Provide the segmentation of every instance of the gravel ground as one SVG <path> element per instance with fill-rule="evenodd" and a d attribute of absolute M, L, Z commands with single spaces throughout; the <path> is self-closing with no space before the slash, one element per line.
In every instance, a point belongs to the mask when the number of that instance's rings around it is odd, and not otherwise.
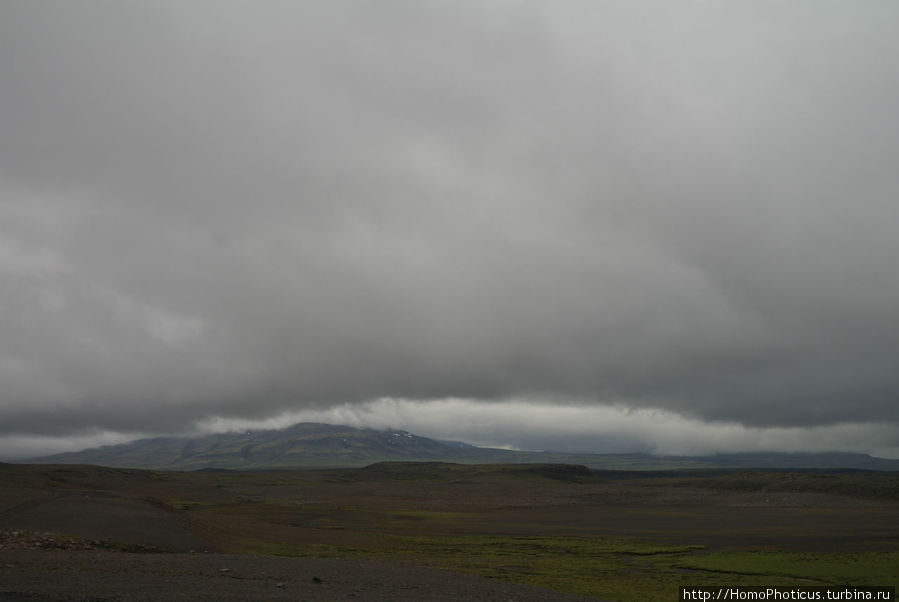
<path fill-rule="evenodd" d="M 46 600 L 99 602 L 162 601 L 328 601 L 332 600 L 389 601 L 458 601 L 462 600 L 519 601 L 561 601 L 596 600 L 493 579 L 401 565 L 345 559 L 267 557 L 203 553 L 127 553 L 97 550 L 0 550 L 0 601 Z"/>
<path fill-rule="evenodd" d="M 73 493 L 64 491 L 27 501 L 0 511 L 0 549 L 4 548 L 4 532 L 9 530 L 66 533 L 74 536 L 96 540 L 107 540 L 168 551 L 183 552 L 207 549 L 207 545 L 195 535 L 190 524 L 185 518 L 158 505 L 145 500 L 122 497 L 105 492 L 83 492 Z"/>

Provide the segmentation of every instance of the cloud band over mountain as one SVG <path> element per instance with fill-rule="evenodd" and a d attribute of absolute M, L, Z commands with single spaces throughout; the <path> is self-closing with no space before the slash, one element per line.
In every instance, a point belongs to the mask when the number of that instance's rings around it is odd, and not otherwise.
<path fill-rule="evenodd" d="M 873 426 L 899 423 L 899 242 L 896 236 L 899 147 L 896 4 L 806 1 L 739 4 L 640 2 L 322 2 L 8 2 L 0 4 L 0 432 L 7 440 L 185 431 L 218 418 L 251 421 L 400 397 L 431 413 L 437 401 L 455 397 L 514 413 L 518 399 L 549 410 L 545 424 L 564 423 L 570 407 L 597 407 L 595 432 L 605 432 L 598 415 L 613 408 L 657 413 L 700 425 L 731 424 L 754 434 L 765 429 L 869 428 L 879 449 L 899 447 Z M 633 433 L 623 447 L 649 438 Z"/>

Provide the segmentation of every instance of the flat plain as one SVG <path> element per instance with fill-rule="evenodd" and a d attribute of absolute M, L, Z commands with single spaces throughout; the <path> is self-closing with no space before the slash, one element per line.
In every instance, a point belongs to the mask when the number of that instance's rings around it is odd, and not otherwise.
<path fill-rule="evenodd" d="M 0 599 L 103 600 L 289 599 L 430 600 L 675 600 L 680 586 L 737 585 L 896 585 L 899 568 L 899 474 L 873 471 L 763 471 L 759 470 L 593 471 L 570 465 L 475 465 L 401 462 L 376 464 L 362 469 L 166 472 L 77 465 L 0 465 Z"/>

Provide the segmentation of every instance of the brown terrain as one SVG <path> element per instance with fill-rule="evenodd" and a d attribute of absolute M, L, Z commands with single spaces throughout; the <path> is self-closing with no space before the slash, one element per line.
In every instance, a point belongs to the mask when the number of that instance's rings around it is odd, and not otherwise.
<path fill-rule="evenodd" d="M 0 600 L 577 600 L 596 599 L 490 578 L 439 569 L 440 563 L 407 547 L 426 537 L 428 546 L 453 537 L 494 537 L 634 538 L 725 550 L 749 546 L 790 550 L 896 550 L 899 546 L 899 515 L 895 476 L 742 473 L 705 476 L 588 474 L 556 467 L 460 467 L 435 465 L 422 472 L 419 464 L 355 470 L 238 473 L 234 472 L 174 473 L 80 466 L 0 465 Z"/>

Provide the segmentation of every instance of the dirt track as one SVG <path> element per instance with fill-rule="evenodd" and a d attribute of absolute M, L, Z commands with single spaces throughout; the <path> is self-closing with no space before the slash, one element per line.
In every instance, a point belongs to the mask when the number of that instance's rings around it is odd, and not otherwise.
<path fill-rule="evenodd" d="M 117 552 L 48 550 L 42 551 L 0 550 L 0 601 L 53 600 L 102 602 L 107 601 L 235 601 L 239 600 L 308 601 L 355 600 L 376 602 L 407 600 L 436 601 L 485 600 L 529 602 L 596 600 L 497 580 L 428 569 L 347 559 L 295 558 L 211 554 L 130 554 Z"/>

